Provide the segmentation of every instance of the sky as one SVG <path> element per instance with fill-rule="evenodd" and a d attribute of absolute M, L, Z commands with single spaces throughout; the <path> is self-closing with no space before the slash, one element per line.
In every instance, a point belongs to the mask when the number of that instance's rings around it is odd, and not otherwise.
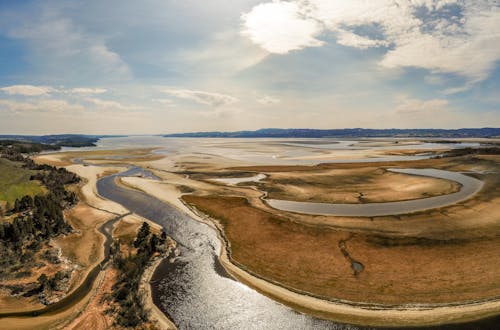
<path fill-rule="evenodd" d="M 280 128 L 432 128 L 500 127 L 500 0 L 292 0 L 288 1 L 216 0 L 207 1 L 197 0 L 18 1 L 0 0 L 0 134 L 46 134 L 69 133 L 104 134 L 154 134 L 199 131 L 229 131 L 275 127 Z"/>

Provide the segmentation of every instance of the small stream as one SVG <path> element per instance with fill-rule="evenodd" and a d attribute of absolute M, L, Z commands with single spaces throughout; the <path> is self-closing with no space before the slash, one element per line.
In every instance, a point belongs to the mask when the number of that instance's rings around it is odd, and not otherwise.
<path fill-rule="evenodd" d="M 469 198 L 479 191 L 483 187 L 483 182 L 474 178 L 460 173 L 434 169 L 390 169 L 390 171 L 400 173 L 445 179 L 457 182 L 461 184 L 460 190 L 454 193 L 438 196 L 404 201 L 356 204 L 344 204 L 292 201 L 286 200 L 264 199 L 270 206 L 280 210 L 315 215 L 344 216 L 357 216 L 366 217 L 392 215 L 403 214 L 432 209 L 454 204 Z"/>

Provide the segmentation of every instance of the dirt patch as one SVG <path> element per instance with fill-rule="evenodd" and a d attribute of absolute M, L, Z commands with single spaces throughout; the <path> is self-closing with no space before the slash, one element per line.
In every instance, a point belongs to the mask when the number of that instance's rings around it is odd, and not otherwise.
<path fill-rule="evenodd" d="M 57 244 L 61 247 L 63 254 L 83 267 L 89 267 L 97 263 L 103 256 L 103 254 L 100 248 L 104 241 L 104 237 L 96 230 L 103 224 L 114 217 L 115 215 L 92 208 L 82 203 L 81 203 L 65 214 L 71 225 L 75 228 L 75 232 L 57 240 Z"/>
<path fill-rule="evenodd" d="M 111 268 L 106 270 L 106 273 L 102 283 L 95 295 L 81 314 L 68 325 L 65 329 L 70 330 L 85 330 L 89 329 L 96 330 L 103 330 L 110 329 L 113 323 L 113 319 L 108 315 L 105 312 L 109 305 L 104 298 L 112 292 L 112 288 L 116 280 L 116 270 Z"/>

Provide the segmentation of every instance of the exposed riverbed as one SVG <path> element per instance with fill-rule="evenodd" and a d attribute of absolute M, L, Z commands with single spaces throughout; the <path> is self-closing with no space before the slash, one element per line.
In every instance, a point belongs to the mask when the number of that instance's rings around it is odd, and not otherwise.
<path fill-rule="evenodd" d="M 441 207 L 454 204 L 469 198 L 480 190 L 483 185 L 482 181 L 460 173 L 434 169 L 390 169 L 394 172 L 413 175 L 427 176 L 455 181 L 461 184 L 461 189 L 457 192 L 445 195 L 404 201 L 376 203 L 354 204 L 341 204 L 327 203 L 305 202 L 282 200 L 270 199 L 266 201 L 271 207 L 285 211 L 316 215 L 347 216 L 361 216 L 366 217 L 390 215 L 403 214 Z"/>

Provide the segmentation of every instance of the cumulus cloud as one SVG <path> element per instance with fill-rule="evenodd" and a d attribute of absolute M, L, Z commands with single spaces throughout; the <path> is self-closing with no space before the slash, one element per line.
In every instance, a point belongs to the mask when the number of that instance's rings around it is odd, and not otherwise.
<path fill-rule="evenodd" d="M 281 100 L 277 98 L 269 96 L 264 96 L 264 97 L 257 99 L 257 102 L 264 105 L 271 105 L 276 104 L 281 102 Z"/>
<path fill-rule="evenodd" d="M 164 92 L 178 98 L 190 100 L 194 101 L 200 104 L 209 105 L 215 107 L 231 104 L 238 102 L 238 99 L 234 97 L 229 95 L 211 92 L 195 90 L 183 89 L 165 89 Z"/>
<path fill-rule="evenodd" d="M 243 29 L 242 34 L 248 36 L 252 41 L 271 53 L 284 54 L 294 50 L 298 50 L 307 47 L 315 47 L 323 45 L 323 42 L 315 38 L 321 31 L 321 27 L 317 21 L 306 17 L 298 3 L 292 2 L 274 1 L 276 2 L 260 4 L 256 6 L 248 13 L 242 15 L 243 25 Z"/>
<path fill-rule="evenodd" d="M 35 96 L 37 96 L 46 95 L 55 90 L 52 87 L 46 86 L 20 85 L 11 85 L 13 86 L 9 86 L 0 88 L 0 90 L 7 94 L 12 95 Z"/>
<path fill-rule="evenodd" d="M 247 36 L 256 44 L 272 53 L 283 54 L 293 50 L 309 47 L 320 46 L 324 43 L 316 38 L 326 31 L 334 34 L 337 44 L 362 49 L 377 47 L 384 47 L 386 51 L 379 63 L 382 67 L 391 68 L 412 67 L 423 68 L 435 73 L 457 73 L 473 83 L 486 79 L 500 59 L 500 14 L 500 3 L 492 0 L 472 0 L 468 1 L 448 0 L 414 0 L 410 1 L 376 0 L 367 1 L 361 0 L 294 0 L 289 2 L 275 1 L 257 5 L 248 13 L 243 15 L 243 34 Z"/>
<path fill-rule="evenodd" d="M 396 112 L 401 115 L 422 114 L 431 114 L 437 111 L 448 110 L 449 108 L 449 104 L 448 100 L 444 99 L 436 99 L 424 100 L 403 96 L 399 98 L 396 107 Z"/>
<path fill-rule="evenodd" d="M 101 94 L 106 92 L 107 90 L 103 88 L 73 88 L 69 90 L 70 93 L 79 94 Z"/>

